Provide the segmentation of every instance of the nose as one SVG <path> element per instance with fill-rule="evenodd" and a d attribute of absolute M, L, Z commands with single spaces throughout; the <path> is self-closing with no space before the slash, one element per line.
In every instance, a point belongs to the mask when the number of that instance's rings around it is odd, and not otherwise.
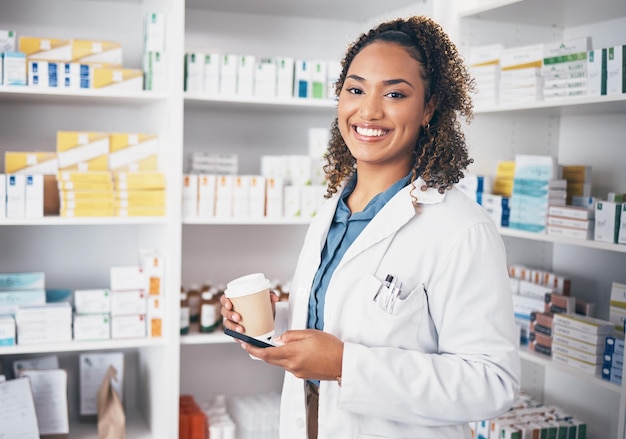
<path fill-rule="evenodd" d="M 361 117 L 365 120 L 376 120 L 382 118 L 383 113 L 383 109 L 381 99 L 373 93 L 365 95 L 361 101 L 360 109 L 360 113 Z"/>

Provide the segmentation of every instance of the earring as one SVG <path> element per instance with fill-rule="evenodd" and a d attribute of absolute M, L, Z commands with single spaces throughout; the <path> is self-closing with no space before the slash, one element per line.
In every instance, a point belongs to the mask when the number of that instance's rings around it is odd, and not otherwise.
<path fill-rule="evenodd" d="M 430 128 L 430 124 L 428 121 L 423 127 L 425 130 L 429 130 Z"/>

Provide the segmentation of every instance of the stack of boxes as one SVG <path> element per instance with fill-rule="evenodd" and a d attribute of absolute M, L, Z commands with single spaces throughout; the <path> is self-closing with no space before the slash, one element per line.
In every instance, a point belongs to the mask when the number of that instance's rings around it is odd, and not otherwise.
<path fill-rule="evenodd" d="M 13 86 L 24 86 L 27 84 L 26 69 L 26 58 L 25 54 L 17 51 L 16 36 L 16 32 L 12 30 L 4 30 L 0 29 L 0 85 Z"/>
<path fill-rule="evenodd" d="M 326 99 L 334 97 L 334 85 L 340 74 L 340 64 L 332 61 L 314 61 L 284 57 L 258 58 L 252 55 L 212 52 L 193 51 L 185 54 L 185 83 L 184 90 L 189 93 L 210 96 L 251 98 L 251 97 L 274 98 L 284 98 Z"/>
<path fill-rule="evenodd" d="M 594 228 L 594 210 L 588 208 L 573 206 L 559 206 L 553 205 L 548 207 L 547 228 L 548 235 L 569 237 L 579 239 L 592 239 Z"/>
<path fill-rule="evenodd" d="M 475 103 L 478 106 L 482 106 L 497 105 L 499 101 L 500 65 L 501 54 L 504 46 L 500 44 L 493 44 L 484 46 L 472 47 L 470 51 L 469 62 L 469 70 L 476 83 L 477 93 Z"/>
<path fill-rule="evenodd" d="M 67 302 L 61 302 L 57 303 L 48 303 L 41 305 L 19 305 L 15 314 L 16 329 L 19 345 L 49 343 L 72 341 L 72 310 L 71 305 Z"/>
<path fill-rule="evenodd" d="M 144 21 L 144 51 L 143 56 L 144 90 L 164 91 L 167 87 L 167 71 L 165 45 L 165 14 L 152 12 L 146 15 Z"/>
<path fill-rule="evenodd" d="M 106 340 L 111 338 L 111 291 L 107 288 L 102 289 L 79 289 L 74 291 L 73 302 L 74 307 L 73 324 L 73 334 L 74 340 Z"/>
<path fill-rule="evenodd" d="M 473 433 L 472 437 L 476 439 L 508 439 L 531 438 L 562 438 L 585 439 L 587 426 L 585 422 L 579 419 L 557 407 L 543 404 L 523 393 L 519 393 L 509 411 L 493 419 L 470 423 L 470 427 Z"/>
<path fill-rule="evenodd" d="M 587 198 L 591 196 L 591 185 L 592 167 L 585 165 L 562 165 L 561 170 L 562 178 L 567 181 L 567 192 L 566 205 L 572 205 L 576 197 L 582 197 Z"/>
<path fill-rule="evenodd" d="M 544 232 L 546 227 L 546 221 L 548 210 L 548 206 L 554 204 L 565 205 L 566 181 L 557 179 L 557 164 L 555 159 L 549 156 L 521 155 L 515 157 L 515 173 L 513 191 L 510 202 L 511 207 L 510 224 L 511 228 L 533 232 Z"/>
<path fill-rule="evenodd" d="M 612 283 L 611 291 L 609 313 L 609 320 L 614 323 L 617 332 L 623 332 L 626 325 L 626 284 L 616 282 Z"/>
<path fill-rule="evenodd" d="M 0 199 L 6 199 L 6 203 L 0 203 L 0 218 L 41 217 L 45 215 L 80 216 L 165 216 L 165 176 L 158 171 L 158 139 L 156 135 L 140 133 L 123 133 L 58 131 L 56 142 L 56 152 L 5 152 L 5 175 L 0 175 Z"/>
<path fill-rule="evenodd" d="M 544 44 L 544 51 L 542 73 L 544 80 L 544 97 L 546 100 L 553 99 L 562 99 L 587 95 L 587 54 L 592 49 L 590 36 L 573 40 L 548 44 Z"/>
<path fill-rule="evenodd" d="M 543 100 L 544 79 L 541 71 L 543 59 L 543 44 L 532 45 L 503 49 L 500 60 L 501 70 L 499 96 L 499 102 L 502 104 L 514 104 L 531 102 Z"/>
<path fill-rule="evenodd" d="M 620 232 L 622 220 L 621 218 L 621 214 L 623 207 L 623 203 L 620 196 L 619 201 L 605 200 L 596 202 L 595 207 L 595 217 L 594 240 L 597 241 L 611 243 L 616 243 L 620 242 Z"/>
<path fill-rule="evenodd" d="M 603 354 L 606 338 L 614 333 L 614 325 L 609 321 L 576 314 L 555 313 L 553 319 L 553 327 L 552 356 L 553 361 L 567 365 L 587 374 L 600 376 L 602 370 Z"/>
<path fill-rule="evenodd" d="M 46 303 L 45 280 L 45 274 L 41 272 L 25 272 L 23 273 L 4 273 L 0 274 L 0 345 L 14 345 L 18 343 L 15 317 L 20 306 L 42 306 Z"/>

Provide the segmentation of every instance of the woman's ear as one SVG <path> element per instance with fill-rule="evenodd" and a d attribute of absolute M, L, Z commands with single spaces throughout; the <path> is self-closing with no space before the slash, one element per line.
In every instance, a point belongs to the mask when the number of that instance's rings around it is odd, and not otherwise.
<path fill-rule="evenodd" d="M 431 96 L 429 100 L 426 104 L 424 113 L 423 115 L 422 126 L 425 126 L 429 124 L 434 114 L 435 109 L 436 105 L 436 98 L 435 96 Z"/>

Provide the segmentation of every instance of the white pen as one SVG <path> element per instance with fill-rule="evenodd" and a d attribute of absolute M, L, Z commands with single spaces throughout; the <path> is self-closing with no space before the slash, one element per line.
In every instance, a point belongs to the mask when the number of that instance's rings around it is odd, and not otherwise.
<path fill-rule="evenodd" d="M 390 274 L 388 274 L 385 279 L 384 286 L 385 288 L 389 289 L 390 286 L 392 282 L 395 282 L 394 276 Z M 382 284 L 378 289 L 376 293 L 373 298 L 373 301 L 376 301 L 378 296 L 380 293 L 382 286 Z"/>

